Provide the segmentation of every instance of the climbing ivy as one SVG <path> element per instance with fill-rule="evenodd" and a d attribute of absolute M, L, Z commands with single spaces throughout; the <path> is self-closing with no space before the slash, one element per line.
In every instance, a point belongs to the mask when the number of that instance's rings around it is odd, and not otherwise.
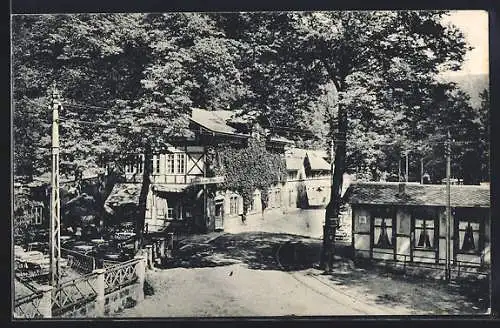
<path fill-rule="evenodd" d="M 229 190 L 237 192 L 243 199 L 243 213 L 246 214 L 253 198 L 253 194 L 257 188 L 261 191 L 261 200 L 263 210 L 267 207 L 267 198 L 269 188 L 281 182 L 284 182 L 286 178 L 286 169 L 284 160 L 279 154 L 271 152 L 266 149 L 265 141 L 253 138 L 248 140 L 247 147 L 237 148 L 226 145 L 221 145 L 213 147 L 209 152 L 212 153 L 210 164 L 212 174 L 226 177 L 224 182 L 219 186 L 225 190 Z"/>

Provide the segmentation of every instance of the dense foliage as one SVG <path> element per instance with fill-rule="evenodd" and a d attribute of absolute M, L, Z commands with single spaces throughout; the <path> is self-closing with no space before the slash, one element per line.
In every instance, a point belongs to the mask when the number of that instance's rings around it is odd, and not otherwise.
<path fill-rule="evenodd" d="M 351 172 L 367 179 L 377 179 L 384 175 L 396 180 L 400 160 L 409 152 L 411 180 L 420 178 L 420 160 L 424 159 L 425 168 L 437 182 L 444 176 L 444 144 L 448 129 L 455 140 L 467 143 L 454 144 L 452 174 L 473 183 L 488 176 L 487 165 L 473 165 L 478 162 L 488 163 L 487 101 L 479 108 L 471 108 L 467 96 L 455 84 L 442 81 L 438 76 L 441 71 L 459 69 L 468 48 L 462 33 L 453 25 L 445 25 L 442 19 L 446 13 L 441 11 L 343 11 L 330 12 L 122 14 L 34 15 L 13 17 L 12 24 L 14 103 L 14 174 L 33 176 L 50 170 L 50 112 L 48 108 L 47 90 L 54 83 L 63 95 L 64 107 L 61 131 L 62 157 L 61 172 L 79 167 L 98 166 L 100 160 L 122 163 L 126 155 L 133 152 L 146 154 L 146 165 L 139 217 L 144 214 L 152 149 L 163 145 L 174 135 L 185 134 L 191 107 L 240 110 L 243 115 L 263 117 L 273 132 L 283 134 L 306 145 L 330 149 L 331 139 L 335 140 L 334 209 L 338 209 L 338 199 L 343 172 Z M 259 182 L 242 179 L 231 183 L 244 183 L 241 192 L 246 193 Z M 264 175 L 262 179 L 269 182 L 272 177 Z"/>
<path fill-rule="evenodd" d="M 278 154 L 270 152 L 266 148 L 265 141 L 252 138 L 248 142 L 248 146 L 237 149 L 230 146 L 217 146 L 212 150 L 215 154 L 213 163 L 210 164 L 214 175 L 225 177 L 225 182 L 219 186 L 223 190 L 231 190 L 236 192 L 242 196 L 243 200 L 243 212 L 245 215 L 253 199 L 255 190 L 260 190 L 263 209 L 267 206 L 267 197 L 269 188 L 281 182 L 284 182 L 286 178 L 286 168 L 283 158 Z"/>

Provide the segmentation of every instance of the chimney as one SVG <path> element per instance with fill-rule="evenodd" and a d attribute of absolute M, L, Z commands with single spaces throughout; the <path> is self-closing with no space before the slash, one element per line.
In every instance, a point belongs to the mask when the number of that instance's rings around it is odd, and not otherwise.
<path fill-rule="evenodd" d="M 404 182 L 400 182 L 399 185 L 399 190 L 398 195 L 401 196 L 405 194 L 405 187 L 406 183 Z"/>

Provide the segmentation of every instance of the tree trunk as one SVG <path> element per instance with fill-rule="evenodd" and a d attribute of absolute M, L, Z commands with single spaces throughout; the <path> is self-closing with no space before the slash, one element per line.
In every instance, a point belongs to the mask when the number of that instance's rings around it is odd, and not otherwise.
<path fill-rule="evenodd" d="M 145 223 L 145 219 L 147 203 L 147 198 L 149 190 L 150 184 L 150 176 L 152 172 L 152 154 L 150 142 L 146 142 L 145 147 L 144 153 L 143 172 L 143 178 L 141 190 L 139 198 L 138 210 L 137 214 L 136 223 L 136 235 L 138 239 L 139 243 L 139 248 L 142 248 L 143 244 L 143 238 Z"/>
<path fill-rule="evenodd" d="M 343 183 L 343 175 L 345 170 L 346 152 L 346 140 L 348 121 L 347 108 L 339 104 L 338 117 L 338 129 L 337 133 L 332 133 L 334 140 L 335 156 L 333 178 L 329 203 L 326 207 L 325 216 L 325 224 L 321 262 L 321 267 L 326 270 L 330 270 L 334 253 L 335 233 L 335 229 L 331 229 L 332 223 L 332 219 L 338 219 L 340 211 L 342 187 Z"/>

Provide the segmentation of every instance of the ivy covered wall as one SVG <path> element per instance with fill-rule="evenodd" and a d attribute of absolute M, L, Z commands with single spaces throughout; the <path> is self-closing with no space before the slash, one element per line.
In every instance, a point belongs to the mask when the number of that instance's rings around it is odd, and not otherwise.
<path fill-rule="evenodd" d="M 258 188 L 261 192 L 262 209 L 266 209 L 268 202 L 268 189 L 275 184 L 286 181 L 286 166 L 284 158 L 280 154 L 271 152 L 266 149 L 265 140 L 254 138 L 250 138 L 246 147 L 237 148 L 226 145 L 222 145 L 211 147 L 208 158 L 209 170 L 209 174 L 224 176 L 226 181 L 218 186 L 224 190 L 229 190 L 237 192 L 243 199 L 243 213 L 246 214 L 253 197 L 253 193 Z"/>

